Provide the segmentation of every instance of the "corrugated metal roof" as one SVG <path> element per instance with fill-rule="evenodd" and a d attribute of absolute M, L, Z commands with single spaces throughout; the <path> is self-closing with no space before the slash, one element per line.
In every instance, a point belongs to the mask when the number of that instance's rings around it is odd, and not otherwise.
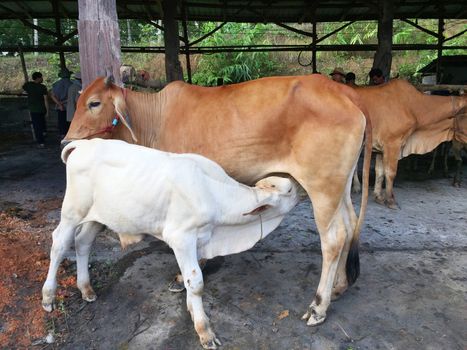
<path fill-rule="evenodd" d="M 378 18 L 378 9 L 376 1 L 341 0 L 318 1 L 280 0 L 189 0 L 180 2 L 185 7 L 188 20 L 207 21 L 256 22 L 274 22 L 297 23 L 310 22 L 315 18 L 319 22 L 358 20 L 374 20 Z M 395 19 L 410 18 L 430 18 L 435 19 L 441 16 L 446 19 L 467 19 L 467 0 L 399 0 L 394 2 L 395 14 Z M 55 18 L 53 1 L 38 0 L 0 1 L 0 19 L 10 19 Z M 160 0 L 117 0 L 117 11 L 120 19 L 161 19 L 161 11 Z M 57 0 L 58 5 L 57 10 L 60 18 L 78 18 L 78 0 Z M 181 18 L 182 8 L 178 8 L 178 18 Z"/>

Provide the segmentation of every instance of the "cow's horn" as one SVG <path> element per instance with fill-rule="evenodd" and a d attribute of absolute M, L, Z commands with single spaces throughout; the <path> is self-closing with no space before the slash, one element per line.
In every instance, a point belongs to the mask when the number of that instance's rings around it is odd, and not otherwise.
<path fill-rule="evenodd" d="M 111 84 L 115 83 L 114 82 L 114 78 L 113 75 L 109 75 L 105 78 L 104 83 L 108 88 Z"/>

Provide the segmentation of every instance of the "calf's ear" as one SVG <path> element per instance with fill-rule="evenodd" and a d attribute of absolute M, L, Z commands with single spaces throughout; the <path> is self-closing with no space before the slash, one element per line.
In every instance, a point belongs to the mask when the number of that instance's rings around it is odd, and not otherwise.
<path fill-rule="evenodd" d="M 247 213 L 244 213 L 243 216 L 250 215 L 258 215 L 265 211 L 266 210 L 272 206 L 267 204 L 266 205 L 262 205 Z"/>

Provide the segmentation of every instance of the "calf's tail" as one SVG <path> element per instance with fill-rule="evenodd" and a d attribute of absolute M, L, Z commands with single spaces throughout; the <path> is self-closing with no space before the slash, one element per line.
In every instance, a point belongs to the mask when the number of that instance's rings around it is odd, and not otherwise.
<path fill-rule="evenodd" d="M 346 263 L 346 275 L 349 286 L 353 284 L 359 276 L 360 272 L 359 253 L 359 238 L 361 229 L 364 219 L 367 206 L 369 186 L 369 176 L 372 147 L 372 129 L 371 122 L 366 109 L 364 106 L 359 106 L 363 112 L 366 120 L 364 148 L 364 158 L 362 182 L 362 195 L 359 215 L 356 226 L 354 230 Z"/>
<path fill-rule="evenodd" d="M 88 142 L 88 140 L 76 140 L 67 144 L 62 150 L 61 154 L 61 158 L 64 164 L 66 164 L 69 156 L 73 150 L 75 150 L 80 144 L 84 142 Z"/>

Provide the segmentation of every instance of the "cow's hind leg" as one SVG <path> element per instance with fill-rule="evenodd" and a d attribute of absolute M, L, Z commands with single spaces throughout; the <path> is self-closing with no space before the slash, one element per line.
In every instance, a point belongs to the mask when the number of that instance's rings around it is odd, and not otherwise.
<path fill-rule="evenodd" d="M 218 345 L 222 345 L 210 327 L 210 321 L 204 311 L 202 303 L 202 296 L 204 285 L 202 272 L 198 263 L 197 257 L 196 236 L 190 237 L 186 234 L 182 234 L 181 237 L 172 244 L 170 244 L 174 252 L 183 277 L 184 282 L 187 293 L 187 308 L 191 315 L 195 329 L 200 339 L 201 345 L 206 349 L 216 349 Z"/>
<path fill-rule="evenodd" d="M 70 247 L 74 237 L 76 226 L 70 222 L 63 219 L 53 233 L 53 242 L 50 255 L 50 263 L 47 277 L 42 289 L 42 305 L 44 309 L 50 313 L 53 309 L 57 282 L 56 277 L 59 266 L 66 252 Z"/>
<path fill-rule="evenodd" d="M 77 263 L 77 285 L 82 294 L 83 299 L 89 302 L 95 301 L 97 297 L 91 285 L 90 280 L 88 266 L 91 247 L 98 232 L 102 230 L 103 226 L 96 222 L 88 222 L 83 224 L 81 229 L 75 238 L 75 244 Z"/>
<path fill-rule="evenodd" d="M 336 300 L 345 292 L 349 285 L 353 283 L 356 277 L 359 273 L 359 266 L 358 247 L 351 247 L 354 230 L 357 224 L 357 217 L 350 197 L 345 199 L 344 204 L 345 209 L 342 212 L 342 218 L 344 222 L 344 227 L 346 234 L 345 244 L 340 257 L 335 278 L 331 296 L 331 300 Z M 353 273 L 353 277 L 348 276 L 350 269 L 356 270 Z M 349 267 L 348 264 L 356 264 L 356 267 Z M 350 250 L 351 252 L 351 256 L 348 260 Z M 358 244 L 358 242 L 354 242 L 354 244 Z"/>
<path fill-rule="evenodd" d="M 336 180 L 332 183 L 312 183 L 307 186 L 304 182 L 302 185 L 306 190 L 312 200 L 315 219 L 320 236 L 323 262 L 319 285 L 315 296 L 307 311 L 303 316 L 308 325 L 317 325 L 325 321 L 326 313 L 331 301 L 331 295 L 340 258 L 348 241 L 346 225 L 348 225 L 349 221 L 343 196 L 344 190 L 348 192 L 346 195 L 350 196 L 350 185 L 351 179 L 350 177 L 344 181 L 340 180 Z M 347 285 L 346 281 L 339 281 L 340 285 Z M 329 182 L 329 177 L 325 179 Z"/>

